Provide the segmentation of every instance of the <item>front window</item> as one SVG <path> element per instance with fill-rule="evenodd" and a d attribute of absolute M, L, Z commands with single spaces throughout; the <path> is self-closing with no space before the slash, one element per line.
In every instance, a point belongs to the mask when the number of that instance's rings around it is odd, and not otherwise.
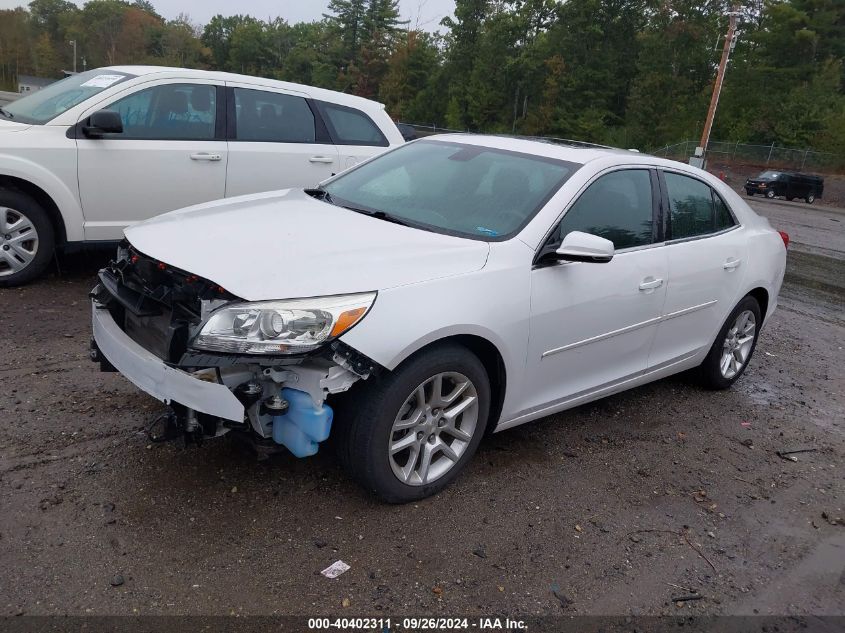
<path fill-rule="evenodd" d="M 417 141 L 384 155 L 333 180 L 325 188 L 333 203 L 370 213 L 384 214 L 420 228 L 478 239 L 504 239 L 513 235 L 525 225 L 581 165 L 527 154 L 474 145 L 440 141 Z"/>
<path fill-rule="evenodd" d="M 554 245 L 559 245 L 567 234 L 574 231 L 586 232 L 612 241 L 616 250 L 653 244 L 653 203 L 651 179 L 649 171 L 642 169 L 616 171 L 601 177 L 593 183 L 566 213 L 551 240 Z"/>
<path fill-rule="evenodd" d="M 182 84 L 166 84 L 138 91 L 115 102 L 106 108 L 120 114 L 124 129 L 123 133 L 108 136 L 121 139 L 162 140 L 213 140 L 215 136 L 216 112 L 216 89 L 214 85 Z"/>
<path fill-rule="evenodd" d="M 781 173 L 774 171 L 763 171 L 756 179 L 763 180 L 777 180 Z"/>
<path fill-rule="evenodd" d="M 45 124 L 71 108 L 112 86 L 134 77 L 133 75 L 100 69 L 73 75 L 17 100 L 3 107 L 5 116 L 17 122 L 29 124 Z"/>

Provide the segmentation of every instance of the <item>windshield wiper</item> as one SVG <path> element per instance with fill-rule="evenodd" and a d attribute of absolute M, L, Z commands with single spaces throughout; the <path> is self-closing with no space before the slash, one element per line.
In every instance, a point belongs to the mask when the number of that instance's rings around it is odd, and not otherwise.
<path fill-rule="evenodd" d="M 409 223 L 395 216 L 383 211 L 373 211 L 334 201 L 330 193 L 321 187 L 305 189 L 305 193 L 310 196 L 336 206 L 347 209 L 351 211 L 403 226 L 411 226 Z"/>
<path fill-rule="evenodd" d="M 8 118 L 13 119 L 14 115 L 6 110 L 1 106 L 0 107 L 0 113 Z"/>
<path fill-rule="evenodd" d="M 398 217 L 383 211 L 372 211 L 347 205 L 338 205 L 349 210 L 381 220 L 404 226 L 411 226 L 408 222 Z"/>

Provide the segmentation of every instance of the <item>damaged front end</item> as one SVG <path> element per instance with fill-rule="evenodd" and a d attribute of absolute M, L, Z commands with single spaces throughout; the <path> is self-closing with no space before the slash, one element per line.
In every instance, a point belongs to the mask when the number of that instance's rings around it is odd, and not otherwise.
<path fill-rule="evenodd" d="M 115 261 L 99 272 L 99 284 L 91 291 L 93 331 L 91 356 L 105 371 L 117 370 L 142 390 L 171 406 L 171 412 L 154 422 L 151 437 L 158 440 L 178 434 L 197 441 L 234 432 L 265 454 L 272 447 L 283 446 L 299 458 L 314 454 L 330 433 L 333 412 L 325 402 L 329 395 L 347 391 L 356 382 L 379 370 L 377 364 L 336 339 L 363 318 L 375 299 L 375 293 L 298 300 L 245 302 L 212 282 L 143 255 L 124 242 Z"/>

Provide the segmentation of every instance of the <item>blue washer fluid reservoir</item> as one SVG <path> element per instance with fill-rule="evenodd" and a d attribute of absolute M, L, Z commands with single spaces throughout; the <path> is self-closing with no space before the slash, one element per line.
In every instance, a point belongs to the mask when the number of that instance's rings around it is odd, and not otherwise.
<path fill-rule="evenodd" d="M 301 458 L 316 454 L 318 450 L 318 444 L 328 438 L 333 417 L 333 411 L 330 406 L 323 404 L 319 406 L 315 405 L 310 395 L 302 391 L 284 387 L 281 391 L 281 397 L 289 402 L 289 407 L 284 414 L 273 418 L 273 440 L 289 449 L 295 456 Z"/>

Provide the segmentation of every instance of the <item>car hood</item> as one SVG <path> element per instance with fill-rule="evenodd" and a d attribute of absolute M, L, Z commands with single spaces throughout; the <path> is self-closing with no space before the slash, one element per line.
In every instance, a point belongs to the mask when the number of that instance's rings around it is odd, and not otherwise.
<path fill-rule="evenodd" d="M 0 114 L 0 133 L 9 132 L 15 132 L 22 131 L 28 129 L 32 125 L 17 122 L 7 119 Z"/>
<path fill-rule="evenodd" d="M 488 243 L 429 232 L 380 220 L 317 200 L 297 188 L 218 201 L 168 213 L 128 228 L 124 235 L 139 252 L 172 266 L 215 282 L 234 295 L 250 301 L 319 296 L 378 290 L 476 271 L 485 265 L 489 251 Z"/>

